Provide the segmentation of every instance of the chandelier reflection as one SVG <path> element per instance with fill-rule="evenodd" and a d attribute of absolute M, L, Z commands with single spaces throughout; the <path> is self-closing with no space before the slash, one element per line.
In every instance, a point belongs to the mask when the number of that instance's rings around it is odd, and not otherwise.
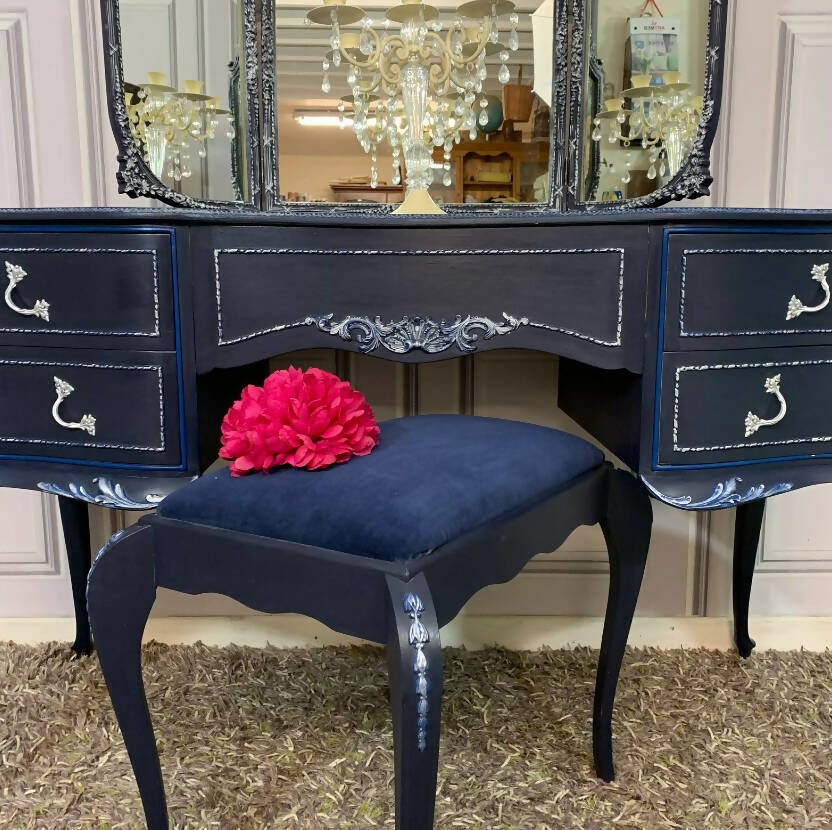
<path fill-rule="evenodd" d="M 498 80 L 503 85 L 511 80 L 507 62 L 520 43 L 516 28 L 520 19 L 511 0 L 472 0 L 461 5 L 444 33 L 438 10 L 417 0 L 406 0 L 386 11 L 385 28 L 397 23 L 399 29 L 379 34 L 372 19 L 360 8 L 346 5 L 346 0 L 326 0 L 326 5 L 310 10 L 306 22 L 330 26 L 330 49 L 323 58 L 322 92 L 329 93 L 332 87 L 331 72 L 346 64 L 348 94 L 341 98 L 339 109 L 345 125 L 350 121 L 358 141 L 370 158 L 372 188 L 378 184 L 378 151 L 381 144 L 389 144 L 393 158 L 393 184 L 399 184 L 403 159 L 406 179 L 406 199 L 396 212 L 409 213 L 442 213 L 427 192 L 433 181 L 433 148 L 444 150 L 443 181 L 449 185 L 451 148 L 466 134 L 474 141 L 478 126 L 488 124 L 488 102 L 484 89 L 488 76 L 486 59 L 495 55 L 499 61 Z M 501 43 L 497 20 L 507 18 L 509 26 L 506 43 Z M 342 31 L 343 26 L 360 25 L 360 31 Z"/>
<path fill-rule="evenodd" d="M 221 107 L 219 98 L 204 94 L 203 81 L 189 80 L 184 82 L 184 92 L 169 86 L 163 73 L 149 72 L 147 81 L 141 84 L 125 83 L 125 99 L 132 136 L 143 151 L 145 160 L 153 174 L 159 179 L 166 177 L 178 182 L 193 175 L 192 154 L 195 150 L 199 158 L 206 158 L 208 151 L 208 142 L 216 138 L 221 121 L 225 121 L 226 137 L 233 140 L 235 133 L 230 111 Z"/>
<path fill-rule="evenodd" d="M 649 161 L 647 176 L 650 180 L 675 176 L 692 149 L 699 127 L 703 105 L 703 97 L 694 94 L 690 84 L 678 82 L 678 73 L 666 73 L 658 76 L 658 81 L 670 81 L 657 84 L 649 82 L 657 76 L 637 75 L 632 77 L 633 87 L 622 91 L 619 98 L 606 100 L 604 110 L 594 118 L 593 141 L 601 142 L 606 132 L 608 144 L 647 150 Z M 631 180 L 631 162 L 627 160 L 620 180 L 625 184 Z"/>

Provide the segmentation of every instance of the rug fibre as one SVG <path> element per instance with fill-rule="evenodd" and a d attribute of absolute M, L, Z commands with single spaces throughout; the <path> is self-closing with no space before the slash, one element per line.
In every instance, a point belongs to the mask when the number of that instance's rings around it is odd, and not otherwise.
<path fill-rule="evenodd" d="M 733 654 L 699 651 L 629 651 L 625 661 L 614 720 L 618 781 L 608 786 L 593 777 L 590 754 L 591 705 L 597 652 L 585 649 L 522 653 L 499 650 L 471 652 L 448 649 L 436 828 L 546 830 L 617 828 L 832 828 L 832 654 L 760 652 L 745 663 Z M 144 650 L 144 674 L 162 758 L 173 828 L 312 828 L 350 830 L 392 826 L 392 755 L 383 651 L 372 648 L 296 650 L 150 645 Z M 96 660 L 69 661 L 65 644 L 32 647 L 0 643 L 0 828 L 142 828 L 136 787 Z"/>

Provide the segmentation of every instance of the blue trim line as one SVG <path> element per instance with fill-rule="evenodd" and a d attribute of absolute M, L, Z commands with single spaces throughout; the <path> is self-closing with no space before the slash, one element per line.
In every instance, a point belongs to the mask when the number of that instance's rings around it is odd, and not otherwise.
<path fill-rule="evenodd" d="M 665 334 L 667 289 L 667 268 L 670 237 L 677 234 L 719 234 L 818 235 L 832 233 L 832 228 L 790 228 L 781 226 L 734 227 L 677 227 L 664 229 L 662 246 L 659 327 L 657 346 L 652 459 L 652 471 L 684 470 L 693 470 L 748 466 L 760 464 L 832 458 L 832 454 L 815 454 L 771 457 L 730 462 L 723 462 L 696 464 L 660 464 L 658 459 L 661 409 L 662 379 Z"/>
<path fill-rule="evenodd" d="M 125 225 L 91 226 L 56 225 L 14 225 L 0 224 L 0 232 L 46 233 L 63 232 L 71 233 L 140 234 L 165 234 L 169 236 L 171 249 L 172 289 L 173 293 L 177 391 L 179 418 L 180 461 L 178 465 L 149 465 L 109 462 L 71 458 L 25 455 L 12 455 L 0 454 L 0 460 L 65 464 L 81 467 L 157 471 L 187 471 L 187 451 L 181 331 L 178 270 L 178 257 L 175 229 L 170 227 Z"/>

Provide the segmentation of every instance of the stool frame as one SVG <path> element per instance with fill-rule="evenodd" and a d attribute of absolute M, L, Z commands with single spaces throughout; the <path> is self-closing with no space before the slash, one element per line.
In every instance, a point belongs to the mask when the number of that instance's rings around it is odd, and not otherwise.
<path fill-rule="evenodd" d="M 298 613 L 313 617 L 334 630 L 386 646 L 394 740 L 396 830 L 431 830 L 433 821 L 438 766 L 442 685 L 442 658 L 439 628 L 454 618 L 467 600 L 483 586 L 510 581 L 535 554 L 557 549 L 577 526 L 600 523 L 609 549 L 610 586 L 597 675 L 593 716 L 593 750 L 597 774 L 606 781 L 614 779 L 611 720 L 617 681 L 644 570 L 652 524 L 652 506 L 644 486 L 633 475 L 604 464 L 568 483 L 563 491 L 522 512 L 485 524 L 413 560 L 387 561 L 156 516 L 145 516 L 138 524 L 115 535 L 98 554 L 89 575 L 87 600 L 98 656 L 136 778 L 149 830 L 167 830 L 169 823 L 161 768 L 142 680 L 141 639 L 159 586 L 190 594 L 214 592 L 232 597 L 254 610 L 270 613 Z"/>

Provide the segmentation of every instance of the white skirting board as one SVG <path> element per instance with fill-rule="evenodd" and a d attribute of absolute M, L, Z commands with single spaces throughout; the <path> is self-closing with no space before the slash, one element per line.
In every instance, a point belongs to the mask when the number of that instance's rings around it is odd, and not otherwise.
<path fill-rule="evenodd" d="M 217 646 L 233 644 L 261 647 L 269 644 L 279 647 L 312 647 L 356 643 L 360 641 L 336 633 L 311 619 L 296 615 L 252 615 L 229 617 L 159 617 L 149 619 L 144 639 L 173 644 L 201 642 Z M 599 647 L 604 620 L 590 617 L 492 616 L 461 615 L 441 631 L 443 645 L 475 649 L 495 645 L 514 650 L 534 650 L 542 648 Z M 733 649 L 731 621 L 726 618 L 702 617 L 658 618 L 641 617 L 634 620 L 629 639 L 630 645 L 639 647 Z M 751 618 L 750 630 L 760 649 L 823 651 L 832 646 L 832 617 L 780 617 L 776 618 Z M 0 618 L 0 640 L 31 644 L 53 641 L 71 641 L 74 636 L 74 620 L 67 618 Z"/>

